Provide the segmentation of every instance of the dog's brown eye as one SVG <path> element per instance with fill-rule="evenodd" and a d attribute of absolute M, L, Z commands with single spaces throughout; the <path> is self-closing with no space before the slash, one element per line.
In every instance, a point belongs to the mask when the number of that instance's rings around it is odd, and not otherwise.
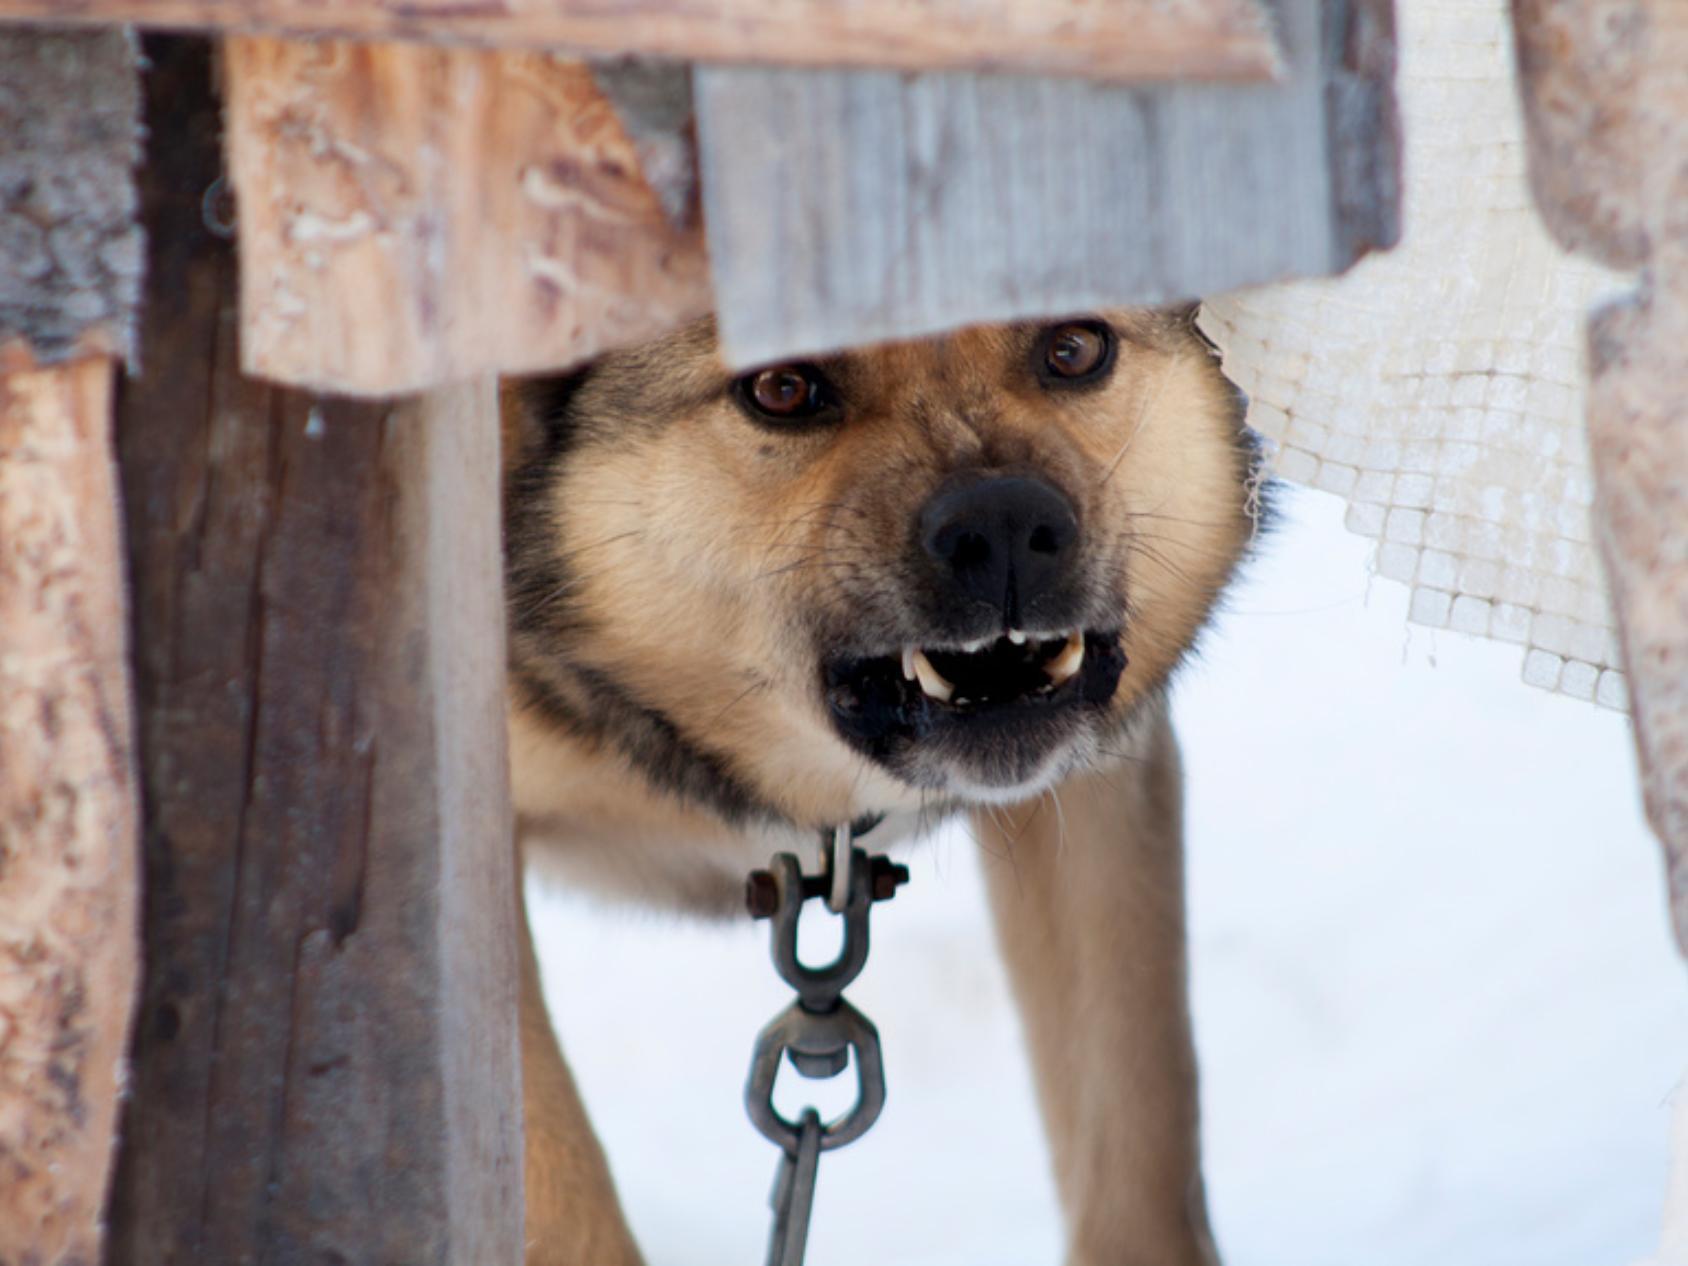
<path fill-rule="evenodd" d="M 1065 383 L 1078 383 L 1096 377 L 1110 365 L 1113 346 L 1111 331 L 1104 323 L 1096 321 L 1067 322 L 1050 328 L 1044 334 L 1041 373 L 1046 380 L 1055 380 Z"/>
<path fill-rule="evenodd" d="M 757 414 L 775 421 L 794 421 L 812 419 L 831 410 L 833 401 L 829 386 L 819 372 L 807 366 L 792 364 L 771 367 L 748 375 L 738 381 L 737 388 L 741 399 Z"/>

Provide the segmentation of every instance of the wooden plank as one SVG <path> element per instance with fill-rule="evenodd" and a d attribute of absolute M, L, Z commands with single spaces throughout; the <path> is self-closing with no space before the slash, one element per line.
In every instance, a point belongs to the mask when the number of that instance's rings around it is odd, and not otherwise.
<path fill-rule="evenodd" d="M 584 64 L 544 55 L 345 42 L 307 43 L 243 36 L 227 43 L 229 149 L 241 240 L 244 365 L 249 373 L 292 384 L 361 395 L 398 394 L 483 374 L 562 368 L 621 343 L 638 341 L 708 310 L 707 266 L 698 229 L 676 230 L 640 171 L 634 146 Z"/>
<path fill-rule="evenodd" d="M 513 1263 L 521 1259 L 521 1159 L 513 863 L 504 741 L 498 473 L 494 387 L 490 379 L 393 404 L 322 399 L 239 376 L 233 248 L 206 232 L 199 202 L 219 163 L 209 48 L 192 40 L 149 40 L 149 156 L 144 196 L 152 245 L 141 373 L 123 384 L 118 428 L 133 587 L 139 750 L 145 791 L 146 973 L 134 1051 L 133 1089 L 111 1209 L 109 1262 L 149 1266 L 206 1262 Z"/>
<path fill-rule="evenodd" d="M 132 312 L 139 292 L 142 243 L 135 217 L 133 166 L 138 153 L 139 86 L 132 41 L 121 32 L 73 33 L 32 30 L 0 30 L 0 372 L 100 355 L 127 356 L 132 348 Z"/>
<path fill-rule="evenodd" d="M 134 777 L 116 479 L 109 446 L 111 362 L 88 358 L 66 366 L 0 375 L 0 1261 L 54 1266 L 97 1261 L 138 969 L 137 790 Z"/>
<path fill-rule="evenodd" d="M 1392 10 L 1386 0 L 1276 0 L 1275 9 L 1289 72 L 1280 85 L 1169 85 L 1129 89 L 1076 81 L 976 76 L 699 68 L 695 76 L 709 249 L 726 353 L 740 367 L 852 344 L 920 335 L 972 322 L 1068 313 L 1115 304 L 1174 300 L 1270 280 L 1340 271 L 1367 249 L 1392 244 L 1398 232 L 1398 141 L 1394 118 Z"/>
<path fill-rule="evenodd" d="M 1688 955 L 1688 429 L 1683 425 L 1681 400 L 1688 373 L 1688 182 L 1688 7 L 1674 0 L 1514 0 L 1533 183 L 1546 220 L 1565 244 L 1619 265 L 1643 265 L 1636 293 L 1598 313 L 1590 328 L 1592 374 L 1588 406 L 1596 522 L 1619 623 L 1648 819 L 1665 847 L 1670 898 L 1678 945 Z"/>
<path fill-rule="evenodd" d="M 295 35 L 458 41 L 589 54 L 640 54 L 686 60 L 826 66 L 995 69 L 1147 80 L 1178 78 L 1262 79 L 1278 67 L 1271 30 L 1255 0 L 806 0 L 642 0 L 632 7 L 618 0 L 339 0 L 330 6 L 321 0 L 0 0 L 0 18 L 113 23 Z"/>

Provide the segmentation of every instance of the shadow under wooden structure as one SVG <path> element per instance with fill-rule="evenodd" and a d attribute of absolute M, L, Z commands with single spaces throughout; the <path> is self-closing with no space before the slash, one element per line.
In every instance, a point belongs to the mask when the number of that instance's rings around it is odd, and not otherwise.
<path fill-rule="evenodd" d="M 0 0 L 0 1262 L 519 1262 L 521 1255 L 520 1077 L 515 1030 L 515 860 L 510 846 L 503 728 L 496 375 L 562 368 L 714 310 L 737 365 L 989 320 L 1155 301 L 1343 268 L 1397 236 L 1399 188 L 1390 0 L 1337 0 L 788 2 L 656 0 L 629 16 L 573 0 L 464 6 L 284 0 Z M 1670 416 L 1684 376 L 1682 222 L 1684 30 L 1668 0 L 1627 0 L 1617 27 L 1594 0 L 1517 0 L 1543 193 L 1563 231 L 1613 259 L 1652 262 L 1646 297 L 1598 328 L 1596 442 L 1655 825 L 1679 859 L 1688 851 L 1688 567 L 1680 553 L 1688 455 Z M 1577 195 L 1596 166 L 1621 173 L 1598 206 Z M 1590 121 L 1621 95 L 1621 127 Z M 1659 73 L 1618 83 L 1640 57 Z"/>

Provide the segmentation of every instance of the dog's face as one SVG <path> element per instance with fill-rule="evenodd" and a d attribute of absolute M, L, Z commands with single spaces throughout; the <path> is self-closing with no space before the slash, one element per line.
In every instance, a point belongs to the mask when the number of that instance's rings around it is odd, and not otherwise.
<path fill-rule="evenodd" d="M 1199 630 L 1249 538 L 1250 459 L 1236 397 L 1186 314 L 1135 310 L 1061 322 L 990 327 L 736 375 L 722 368 L 708 323 L 606 358 L 573 379 L 513 386 L 506 394 L 512 665 L 519 701 L 646 770 L 657 782 L 733 813 L 760 810 L 816 827 L 926 794 L 970 803 L 1032 796 L 1078 765 L 1103 759 L 1136 703 L 1157 691 Z"/>

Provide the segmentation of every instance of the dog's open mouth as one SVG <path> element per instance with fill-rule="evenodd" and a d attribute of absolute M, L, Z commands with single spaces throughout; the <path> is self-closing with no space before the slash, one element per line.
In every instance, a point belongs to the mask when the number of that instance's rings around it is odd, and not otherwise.
<path fill-rule="evenodd" d="M 896 740 L 914 741 L 939 728 L 997 728 L 998 724 L 1030 721 L 1040 713 L 1077 705 L 1105 706 L 1113 696 L 1126 663 L 1117 632 L 1075 630 L 1030 635 L 1018 631 L 962 644 L 906 645 L 899 654 L 831 659 L 823 668 L 827 705 L 843 735 L 880 754 Z"/>
<path fill-rule="evenodd" d="M 1073 679 L 1082 668 L 1085 651 L 1083 634 L 1075 630 L 1063 638 L 1035 639 L 1019 631 L 995 639 L 983 640 L 952 650 L 905 645 L 900 661 L 904 680 L 916 683 L 927 698 L 960 710 L 1050 694 Z"/>

